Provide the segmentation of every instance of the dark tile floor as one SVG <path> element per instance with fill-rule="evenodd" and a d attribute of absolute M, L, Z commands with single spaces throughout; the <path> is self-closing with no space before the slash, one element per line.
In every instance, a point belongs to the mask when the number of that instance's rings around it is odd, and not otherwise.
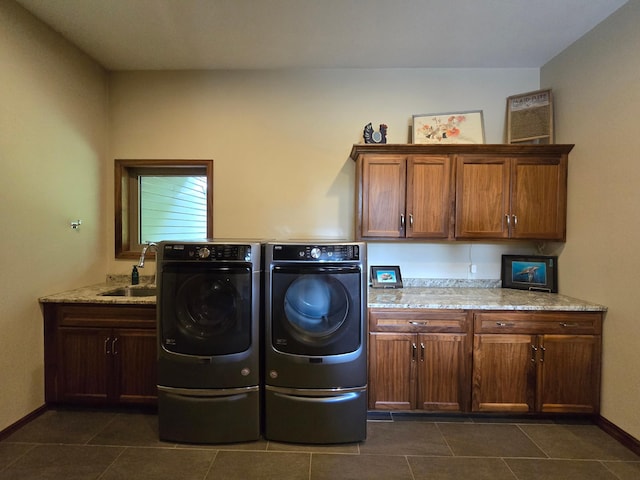
<path fill-rule="evenodd" d="M 368 423 L 367 441 L 356 444 L 312 446 L 280 443 L 263 440 L 234 445 L 185 445 L 158 441 L 156 415 L 147 413 L 59 410 L 50 410 L 0 442 L 0 478 L 4 480 L 44 479 L 49 480 L 114 480 L 118 479 L 153 480 L 207 480 L 222 479 L 335 480 L 340 479 L 431 480 L 467 479 L 480 480 L 640 480 L 640 458 L 594 425 L 578 422 L 562 423 L 549 421 L 539 422 L 510 419 L 484 419 L 464 417 L 441 417 L 393 414 L 372 414 Z"/>

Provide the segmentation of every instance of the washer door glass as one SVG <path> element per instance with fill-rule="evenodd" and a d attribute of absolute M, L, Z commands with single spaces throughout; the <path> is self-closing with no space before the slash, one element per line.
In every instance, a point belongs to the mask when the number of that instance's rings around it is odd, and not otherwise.
<path fill-rule="evenodd" d="M 249 268 L 220 268 L 210 271 L 184 269 L 177 271 L 163 272 L 160 295 L 161 308 L 162 340 L 164 348 L 173 352 L 191 355 L 213 356 L 241 352 L 247 350 L 251 343 L 252 294 L 251 289 L 251 272 Z"/>

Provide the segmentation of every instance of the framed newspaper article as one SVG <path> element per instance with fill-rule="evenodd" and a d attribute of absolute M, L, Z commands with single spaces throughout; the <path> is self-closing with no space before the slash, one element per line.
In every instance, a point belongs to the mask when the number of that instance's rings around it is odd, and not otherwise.
<path fill-rule="evenodd" d="M 545 89 L 507 97 L 507 143 L 536 143 L 549 144 L 553 143 L 553 105 L 551 89 Z"/>

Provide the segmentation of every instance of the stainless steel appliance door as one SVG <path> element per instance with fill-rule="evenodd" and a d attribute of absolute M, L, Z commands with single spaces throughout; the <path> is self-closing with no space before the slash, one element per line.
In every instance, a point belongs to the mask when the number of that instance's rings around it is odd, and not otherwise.
<path fill-rule="evenodd" d="M 162 272 L 161 292 L 159 292 L 160 306 L 159 322 L 162 348 L 168 351 L 187 355 L 208 356 L 225 355 L 241 352 L 250 348 L 252 339 L 252 273 L 250 264 L 207 265 L 174 263 L 164 266 Z"/>
<path fill-rule="evenodd" d="M 264 436 L 268 439 L 299 443 L 315 443 L 319 444 L 357 442 L 366 439 L 367 401 L 366 387 L 343 389 L 291 389 L 266 386 L 265 399 L 267 412 Z"/>

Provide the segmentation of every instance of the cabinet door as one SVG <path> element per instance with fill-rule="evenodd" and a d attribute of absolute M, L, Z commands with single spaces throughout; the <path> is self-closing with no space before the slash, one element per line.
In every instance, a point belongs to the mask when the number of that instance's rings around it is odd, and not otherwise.
<path fill-rule="evenodd" d="M 109 388 L 108 379 L 110 374 L 111 364 L 110 350 L 112 338 L 110 329 L 61 327 L 58 333 L 57 400 L 87 403 L 104 403 L 108 400 Z"/>
<path fill-rule="evenodd" d="M 157 376 L 156 372 L 157 358 L 156 334 L 154 330 L 136 329 L 116 329 L 114 333 L 112 352 L 114 363 L 113 396 L 115 401 L 122 403 L 146 403 L 151 404 L 155 402 L 157 397 Z"/>
<path fill-rule="evenodd" d="M 565 240 L 566 222 L 566 186 L 567 164 L 566 157 L 558 158 L 519 158 L 513 160 L 511 186 L 511 238 Z"/>
<path fill-rule="evenodd" d="M 467 337 L 465 334 L 419 334 L 418 339 L 419 359 L 417 367 L 417 407 L 424 410 L 443 411 L 466 411 L 468 407 L 468 378 L 466 374 L 465 349 L 465 341 Z"/>
<path fill-rule="evenodd" d="M 460 238 L 507 238 L 509 234 L 508 222 L 510 221 L 509 213 L 509 200 L 510 166 L 508 158 L 459 155 L 457 159 L 456 168 L 456 204 L 455 237 Z"/>
<path fill-rule="evenodd" d="M 600 337 L 592 335 L 543 335 L 540 340 L 538 384 L 538 400 L 539 410 L 543 412 L 558 412 L 597 413 L 599 409 L 600 351 Z"/>
<path fill-rule="evenodd" d="M 505 334 L 482 334 L 474 336 L 474 351 L 472 405 L 473 411 L 494 412 L 534 412 L 535 402 L 536 337 L 529 335 Z"/>
<path fill-rule="evenodd" d="M 369 347 L 369 408 L 373 409 L 396 410 L 408 410 L 415 407 L 415 385 L 414 372 L 417 354 L 416 335 L 412 334 L 392 333 L 371 333 Z"/>
<path fill-rule="evenodd" d="M 361 237 L 386 237 L 393 238 L 404 237 L 405 194 L 406 182 L 406 157 L 397 155 L 366 155 L 362 161 L 361 214 Z"/>
<path fill-rule="evenodd" d="M 409 156 L 407 167 L 406 228 L 406 237 L 423 238 L 449 238 L 452 199 L 451 176 L 452 165 L 449 156 Z"/>

